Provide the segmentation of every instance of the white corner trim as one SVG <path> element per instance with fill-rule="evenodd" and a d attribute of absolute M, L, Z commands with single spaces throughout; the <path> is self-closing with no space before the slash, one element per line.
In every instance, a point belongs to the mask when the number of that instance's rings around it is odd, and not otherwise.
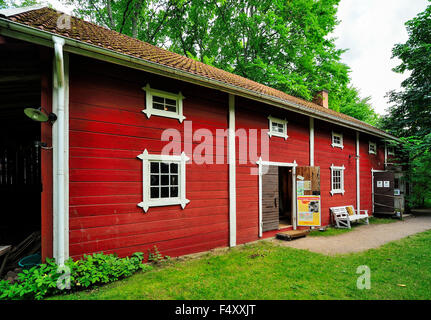
<path fill-rule="evenodd" d="M 339 148 L 344 149 L 344 147 L 343 134 L 341 133 L 337 133 L 333 131 L 332 130 L 331 142 L 332 140 L 331 146 L 334 148 Z M 334 138 L 334 136 L 338 136 L 340 139 L 340 144 L 337 144 L 333 142 Z"/>
<path fill-rule="evenodd" d="M 237 237 L 236 231 L 237 227 L 236 207 L 237 203 L 236 194 L 236 143 L 235 139 L 236 137 L 235 130 L 236 132 L 235 107 L 235 96 L 229 93 L 229 117 L 228 140 L 229 174 L 229 241 L 230 247 L 236 247 Z"/>
<path fill-rule="evenodd" d="M 190 160 L 183 151 L 180 156 L 161 155 L 149 154 L 146 148 L 143 153 L 137 156 L 143 163 L 143 201 L 137 205 L 142 208 L 146 214 L 150 207 L 155 207 L 177 205 L 181 205 L 182 209 L 185 209 L 186 205 L 191 201 L 186 198 L 186 162 Z M 150 161 L 171 162 L 179 163 L 179 194 L 177 198 L 167 198 L 151 199 L 150 196 L 150 175 L 151 177 L 150 168 Z"/>
<path fill-rule="evenodd" d="M 148 83 L 142 90 L 146 91 L 146 109 L 141 111 L 149 118 L 153 115 L 158 116 L 176 119 L 178 119 L 181 124 L 186 118 L 183 114 L 183 101 L 185 98 L 180 91 L 178 94 L 176 94 L 151 88 Z M 153 96 L 155 95 L 159 97 L 171 99 L 177 101 L 177 111 L 176 113 L 168 111 L 159 110 L 153 108 Z"/>
<path fill-rule="evenodd" d="M 287 134 L 287 127 L 288 121 L 285 119 L 281 119 L 273 117 L 270 115 L 269 117 L 268 115 L 269 125 L 269 129 L 268 134 L 270 137 L 271 138 L 274 136 L 283 138 L 286 140 L 287 140 L 289 136 Z M 282 133 L 272 131 L 272 122 L 282 124 L 284 127 L 284 132 Z"/>
<path fill-rule="evenodd" d="M 331 186 L 331 190 L 330 192 L 331 196 L 335 195 L 336 194 L 340 194 L 344 195 L 345 194 L 344 183 L 344 174 L 345 166 L 334 166 L 334 164 L 332 164 L 330 168 L 331 170 L 331 182 L 330 180 Z M 341 189 L 333 189 L 333 174 L 334 170 L 340 170 L 341 172 L 341 179 L 340 183 L 341 185 Z"/>

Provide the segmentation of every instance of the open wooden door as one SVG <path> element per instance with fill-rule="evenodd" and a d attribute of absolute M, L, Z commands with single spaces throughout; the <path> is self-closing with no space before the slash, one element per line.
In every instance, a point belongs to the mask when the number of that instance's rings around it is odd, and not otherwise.
<path fill-rule="evenodd" d="M 278 230 L 279 226 L 279 168 L 276 166 L 269 166 L 264 168 L 263 172 L 267 172 L 262 175 L 262 231 L 265 232 L 274 230 Z"/>
<path fill-rule="evenodd" d="M 394 198 L 394 172 L 374 172 L 373 176 L 374 192 L 373 196 L 374 198 L 374 214 L 388 214 L 392 215 L 395 213 Z"/>
<path fill-rule="evenodd" d="M 320 195 L 320 167 L 297 167 L 296 170 L 297 195 Z"/>

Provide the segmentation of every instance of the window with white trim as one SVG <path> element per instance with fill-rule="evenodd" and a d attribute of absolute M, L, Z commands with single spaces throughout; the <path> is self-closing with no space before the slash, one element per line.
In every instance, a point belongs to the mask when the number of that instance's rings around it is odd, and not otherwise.
<path fill-rule="evenodd" d="M 388 155 L 393 156 L 395 156 L 395 148 L 392 146 L 388 147 L 387 148 Z"/>
<path fill-rule="evenodd" d="M 269 123 L 269 130 L 268 134 L 270 137 L 275 136 L 284 138 L 285 140 L 288 138 L 287 131 L 287 127 L 288 121 L 285 119 L 280 119 L 270 116 L 268 117 Z"/>
<path fill-rule="evenodd" d="M 377 146 L 375 142 L 371 142 L 370 140 L 369 145 L 369 154 L 376 154 L 377 152 Z"/>
<path fill-rule="evenodd" d="M 345 168 L 344 165 L 340 167 L 335 166 L 331 164 L 331 195 L 338 194 L 343 194 L 343 196 L 345 192 L 344 187 L 344 172 Z"/>
<path fill-rule="evenodd" d="M 184 152 L 179 156 L 161 155 L 150 155 L 146 149 L 142 154 L 138 156 L 143 162 L 143 201 L 138 206 L 143 208 L 146 213 L 150 207 L 177 205 L 181 205 L 183 209 L 190 201 L 186 198 L 185 185 L 186 163 L 189 159 Z"/>
<path fill-rule="evenodd" d="M 149 118 L 153 115 L 171 118 L 178 119 L 181 124 L 185 118 L 183 114 L 183 100 L 184 98 L 181 92 L 177 94 L 172 93 L 151 88 L 148 83 L 145 88 L 141 88 L 146 91 L 146 109 L 141 111 Z"/>
<path fill-rule="evenodd" d="M 337 147 L 342 149 L 344 148 L 343 141 L 343 134 L 339 133 L 332 132 L 332 147 Z"/>

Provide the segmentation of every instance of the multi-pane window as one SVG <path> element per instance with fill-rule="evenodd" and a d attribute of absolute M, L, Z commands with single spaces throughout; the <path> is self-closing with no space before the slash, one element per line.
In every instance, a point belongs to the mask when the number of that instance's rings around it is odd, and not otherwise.
<path fill-rule="evenodd" d="M 153 95 L 153 104 L 152 106 L 154 109 L 161 110 L 168 112 L 172 112 L 177 113 L 177 101 L 175 100 Z"/>
<path fill-rule="evenodd" d="M 270 137 L 274 136 L 281 137 L 285 139 L 289 138 L 288 137 L 287 132 L 287 120 L 278 119 L 271 116 L 268 117 L 269 121 L 269 131 L 268 133 Z"/>
<path fill-rule="evenodd" d="M 285 128 L 284 124 L 275 122 L 272 122 L 272 126 L 271 131 L 277 133 L 284 134 Z"/>
<path fill-rule="evenodd" d="M 337 169 L 338 170 L 333 170 L 332 186 L 332 190 L 338 190 L 342 189 L 341 186 L 341 179 L 342 171 Z"/>
<path fill-rule="evenodd" d="M 369 145 L 369 153 L 372 154 L 376 154 L 377 152 L 377 146 L 375 142 L 371 142 L 370 140 Z"/>
<path fill-rule="evenodd" d="M 387 147 L 387 149 L 388 155 L 393 156 L 395 155 L 395 148 L 393 147 Z"/>
<path fill-rule="evenodd" d="M 343 141 L 343 136 L 342 134 L 333 132 L 332 135 L 332 147 L 338 147 L 342 149 L 344 148 Z"/>
<path fill-rule="evenodd" d="M 340 167 L 337 167 L 333 165 L 331 167 L 331 195 L 342 193 L 340 194 L 344 194 L 345 190 L 344 189 L 344 172 L 345 168 L 344 166 Z"/>
<path fill-rule="evenodd" d="M 138 156 L 143 162 L 143 201 L 138 205 L 142 207 L 146 213 L 150 207 L 174 205 L 181 205 L 183 209 L 189 201 L 186 199 L 185 184 L 186 165 L 185 164 L 189 159 L 183 152 L 180 156 L 160 155 L 150 155 L 146 149 L 142 154 Z"/>
<path fill-rule="evenodd" d="M 183 115 L 183 100 L 184 98 L 180 92 L 176 94 L 164 91 L 158 90 L 152 88 L 148 85 L 142 89 L 146 91 L 146 109 L 142 111 L 149 118 L 153 115 L 171 118 L 178 119 L 181 123 L 185 118 Z"/>
<path fill-rule="evenodd" d="M 179 163 L 175 162 L 167 163 L 169 162 L 161 162 L 151 161 L 150 164 L 150 199 L 159 199 L 174 198 L 178 198 L 179 192 Z"/>

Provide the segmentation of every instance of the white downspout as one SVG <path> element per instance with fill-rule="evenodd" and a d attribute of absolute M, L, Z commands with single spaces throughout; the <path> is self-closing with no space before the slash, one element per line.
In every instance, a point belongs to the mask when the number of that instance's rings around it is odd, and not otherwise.
<path fill-rule="evenodd" d="M 57 120 L 53 129 L 53 134 L 55 138 L 55 146 L 53 155 L 54 159 L 54 184 L 53 188 L 54 206 L 54 257 L 58 265 L 63 266 L 66 259 L 65 247 L 67 232 L 66 228 L 65 197 L 65 138 L 65 99 L 66 95 L 65 82 L 65 66 L 63 52 L 64 39 L 53 36 L 54 48 L 55 53 L 54 68 L 53 95 L 54 99 L 55 111 L 57 115 Z"/>
<path fill-rule="evenodd" d="M 310 166 L 313 167 L 314 167 L 314 118 L 310 117 L 309 127 L 310 129 L 310 151 L 309 149 L 310 155 Z"/>
<path fill-rule="evenodd" d="M 228 144 L 229 156 L 229 239 L 230 247 L 236 247 L 236 156 L 235 133 L 236 129 L 235 124 L 235 96 L 229 93 L 229 140 Z"/>
<path fill-rule="evenodd" d="M 357 206 L 358 214 L 360 211 L 360 134 L 357 130 L 356 135 L 356 182 L 357 202 Z"/>

